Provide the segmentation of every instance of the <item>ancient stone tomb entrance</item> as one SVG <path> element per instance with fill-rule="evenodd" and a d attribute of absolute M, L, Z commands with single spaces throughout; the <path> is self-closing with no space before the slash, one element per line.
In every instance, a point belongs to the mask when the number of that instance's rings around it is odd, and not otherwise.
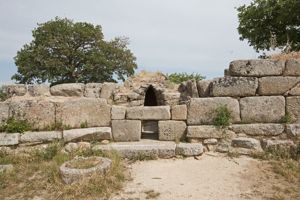
<path fill-rule="evenodd" d="M 158 139 L 158 121 L 150 121 L 146 120 L 148 121 L 142 121 L 142 139 Z M 145 93 L 144 107 L 145 106 L 158 106 L 158 102 L 156 92 L 153 86 L 151 84 L 147 89 Z"/>

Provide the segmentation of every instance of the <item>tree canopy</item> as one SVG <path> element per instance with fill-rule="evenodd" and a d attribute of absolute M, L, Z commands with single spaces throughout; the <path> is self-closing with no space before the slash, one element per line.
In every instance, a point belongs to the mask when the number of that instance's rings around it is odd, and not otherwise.
<path fill-rule="evenodd" d="M 254 0 L 249 6 L 244 5 L 237 8 L 238 12 L 239 24 L 238 29 L 240 36 L 240 40 L 248 40 L 248 43 L 256 49 L 256 51 L 263 50 L 269 50 L 275 48 L 277 48 L 288 51 L 300 51 L 300 0 Z"/>
<path fill-rule="evenodd" d="M 128 48 L 128 38 L 116 38 L 109 41 L 105 41 L 102 31 L 101 26 L 83 22 L 77 22 L 64 18 L 62 19 L 57 17 L 53 20 L 40 24 L 32 31 L 33 39 L 29 44 L 25 44 L 21 50 L 16 53 L 15 62 L 18 68 L 18 72 L 11 78 L 20 83 L 37 83 L 48 82 L 53 84 L 79 82 L 97 82 L 123 80 L 128 76 L 132 75 L 137 67 L 133 53 Z"/>

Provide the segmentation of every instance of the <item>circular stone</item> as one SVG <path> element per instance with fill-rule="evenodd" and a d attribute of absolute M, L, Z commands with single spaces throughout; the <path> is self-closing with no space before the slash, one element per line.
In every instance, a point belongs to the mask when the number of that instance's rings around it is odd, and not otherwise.
<path fill-rule="evenodd" d="M 66 162 L 61 165 L 60 170 L 61 175 L 63 180 L 66 184 L 71 184 L 77 182 L 81 179 L 85 177 L 88 177 L 95 173 L 100 174 L 106 173 L 109 169 L 111 165 L 112 161 L 110 159 L 106 158 L 93 156 L 94 157 L 77 157 L 72 160 Z M 87 162 L 92 161 L 90 160 L 94 160 L 94 165 L 87 168 L 84 168 L 84 163 Z M 80 163 L 78 164 L 82 166 L 79 166 L 77 168 L 75 163 Z"/>

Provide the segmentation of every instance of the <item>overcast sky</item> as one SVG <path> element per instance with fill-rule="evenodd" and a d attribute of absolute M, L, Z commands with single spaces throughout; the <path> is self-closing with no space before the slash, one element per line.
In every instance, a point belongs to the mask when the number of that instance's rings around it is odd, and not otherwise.
<path fill-rule="evenodd" d="M 200 73 L 208 78 L 223 76 L 223 70 L 228 67 L 229 62 L 235 59 L 257 58 L 257 54 L 252 48 L 248 46 L 246 41 L 239 41 L 239 36 L 237 30 L 238 23 L 236 7 L 243 4 L 248 4 L 251 0 L 126 0 L 13 0 L 0 0 L 0 83 L 10 82 L 10 78 L 17 70 L 13 58 L 21 47 L 32 40 L 31 32 L 37 23 L 45 22 L 58 16 L 65 17 L 78 21 L 83 21 L 101 25 L 106 39 L 111 39 L 117 36 L 125 36 L 130 38 L 130 48 L 136 56 L 139 70 L 170 72 L 195 72 Z"/>

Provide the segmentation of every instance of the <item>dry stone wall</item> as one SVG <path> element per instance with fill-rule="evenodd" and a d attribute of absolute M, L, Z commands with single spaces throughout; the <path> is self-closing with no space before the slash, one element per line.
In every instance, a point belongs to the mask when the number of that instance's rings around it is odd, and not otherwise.
<path fill-rule="evenodd" d="M 300 60 L 279 61 L 275 60 L 238 60 L 230 63 L 224 77 L 200 81 L 190 80 L 179 85 L 172 84 L 160 73 L 143 73 L 129 79 L 122 85 L 114 83 L 91 83 L 85 84 L 77 83 L 56 85 L 51 87 L 44 85 L 7 85 L 3 87 L 9 98 L 5 101 L 0 103 L 0 124 L 4 124 L 8 118 L 25 119 L 34 126 L 31 132 L 9 134 L 5 133 L 0 133 L 0 146 L 17 145 L 21 143 L 41 143 L 61 139 L 67 142 L 89 141 L 100 141 L 107 140 L 119 142 L 140 141 L 144 132 L 157 132 L 157 139 L 169 141 L 184 140 L 193 143 L 202 143 L 207 151 L 214 150 L 222 152 L 237 151 L 245 154 L 276 146 L 294 148 L 293 139 L 300 138 Z M 217 115 L 216 111 L 221 105 L 227 107 L 231 115 L 229 127 L 220 128 L 213 125 Z M 147 92 L 152 88 L 155 98 L 156 106 L 143 106 L 147 100 Z M 63 130 L 53 130 L 59 126 Z M 185 151 L 184 145 L 181 151 Z M 145 123 L 148 127 L 143 127 Z"/>

